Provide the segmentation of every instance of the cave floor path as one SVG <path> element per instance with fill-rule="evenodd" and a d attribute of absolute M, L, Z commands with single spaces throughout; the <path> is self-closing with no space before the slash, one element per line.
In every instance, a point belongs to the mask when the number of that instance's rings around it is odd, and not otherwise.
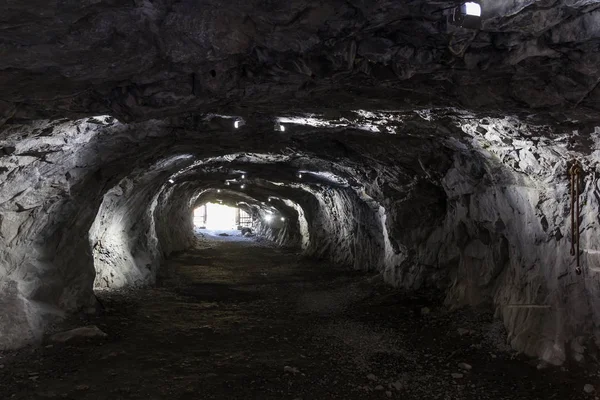
<path fill-rule="evenodd" d="M 558 399 L 581 398 L 583 383 L 575 373 L 555 368 L 537 370 L 535 365 L 500 349 L 503 331 L 490 314 L 465 310 L 448 312 L 430 297 L 416 297 L 404 294 L 383 284 L 375 274 L 340 269 L 326 263 L 308 260 L 292 250 L 246 241 L 200 241 L 198 247 L 175 255 L 166 264 L 167 276 L 155 287 L 98 293 L 106 309 L 100 316 L 74 318 L 67 322 L 75 326 L 95 324 L 109 335 L 105 340 L 93 339 L 78 343 L 45 345 L 5 354 L 0 359 L 0 397 L 4 399 L 197 399 L 485 399 Z M 470 364 L 471 370 L 458 367 L 459 362 Z"/>

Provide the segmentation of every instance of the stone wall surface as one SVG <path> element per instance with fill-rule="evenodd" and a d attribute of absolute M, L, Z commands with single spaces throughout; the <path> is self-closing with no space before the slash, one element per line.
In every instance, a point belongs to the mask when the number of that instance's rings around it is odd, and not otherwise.
<path fill-rule="evenodd" d="M 597 50 L 599 10 L 597 0 L 482 0 L 482 25 L 480 30 L 459 29 L 446 21 L 454 2 L 417 0 L 413 2 L 341 0 L 318 2 L 310 0 L 289 0 L 284 3 L 263 0 L 195 1 L 156 0 L 72 2 L 25 0 L 0 4 L 0 35 L 3 39 L 0 84 L 0 123 L 9 119 L 74 118 L 91 115 L 110 114 L 125 122 L 168 116 L 187 111 L 213 112 L 221 108 L 253 109 L 259 112 L 344 112 L 355 109 L 412 109 L 430 106 L 456 106 L 507 112 L 569 107 L 572 114 L 597 116 L 599 105 L 600 56 Z"/>
<path fill-rule="evenodd" d="M 517 350 L 559 365 L 569 357 L 572 348 L 594 346 L 599 339 L 600 307 L 598 222 L 598 130 L 583 126 L 581 131 L 524 122 L 516 117 L 483 116 L 453 109 L 385 114 L 361 112 L 351 127 L 315 126 L 314 121 L 290 126 L 290 132 L 264 141 L 261 131 L 234 132 L 223 128 L 230 118 L 210 116 L 199 122 L 179 118 L 124 124 L 109 117 L 5 125 L 0 135 L 2 177 L 0 243 L 0 347 L 13 348 L 39 339 L 48 324 L 70 312 L 94 306 L 93 290 L 154 284 L 164 257 L 194 244 L 191 212 L 197 204 L 218 199 L 235 206 L 241 204 L 257 216 L 257 234 L 280 245 L 296 247 L 307 255 L 352 268 L 380 272 L 387 282 L 405 290 L 439 289 L 445 293 L 447 307 L 492 307 L 507 328 L 509 343 Z M 576 275 L 570 249 L 570 201 L 567 165 L 575 157 L 584 165 L 580 213 L 583 275 Z M 265 223 L 266 213 L 284 217 L 284 221 Z"/>
<path fill-rule="evenodd" d="M 21 0 L 0 3 L 0 350 L 38 341 L 49 323 L 77 310 L 89 310 L 95 305 L 94 290 L 153 284 L 164 258 L 195 243 L 190 212 L 197 203 L 219 200 L 234 206 L 241 203 L 258 216 L 257 234 L 280 245 L 299 247 L 305 254 L 356 269 L 380 272 L 387 282 L 403 290 L 442 290 L 448 307 L 476 306 L 493 308 L 506 327 L 513 348 L 557 364 L 568 358 L 572 349 L 591 348 L 598 339 L 599 309 L 598 146 L 600 99 L 599 0 L 482 0 L 482 29 L 469 30 L 447 23 L 454 2 L 330 0 L 245 1 L 135 0 L 53 1 Z M 583 275 L 575 275 L 570 248 L 570 199 L 566 163 L 578 158 L 584 168 L 580 213 Z M 263 217 L 271 211 L 286 220 L 267 225 Z"/>
<path fill-rule="evenodd" d="M 463 129 L 474 138 L 470 152 L 458 156 L 443 182 L 453 211 L 447 213 L 442 236 L 442 258 L 458 257 L 446 303 L 453 305 L 492 302 L 498 316 L 503 319 L 509 334 L 508 340 L 513 347 L 556 364 L 563 363 L 572 348 L 585 341 L 588 346 L 597 346 L 600 342 L 598 327 L 598 270 L 600 260 L 597 256 L 599 199 L 597 195 L 598 130 L 591 131 L 585 138 L 592 142 L 586 152 L 580 152 L 573 144 L 573 135 L 557 135 L 541 138 L 525 127 L 515 130 L 516 121 L 508 119 L 491 121 L 488 125 L 463 124 Z M 581 259 L 583 275 L 575 274 L 575 257 L 570 254 L 571 240 L 569 162 L 575 159 L 582 163 L 584 172 L 581 184 L 580 209 Z M 585 338 L 580 337 L 582 332 L 586 332 Z"/>

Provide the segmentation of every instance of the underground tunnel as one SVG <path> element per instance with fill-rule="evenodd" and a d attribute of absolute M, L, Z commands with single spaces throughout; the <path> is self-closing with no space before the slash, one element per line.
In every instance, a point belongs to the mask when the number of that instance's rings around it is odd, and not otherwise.
<path fill-rule="evenodd" d="M 367 399 L 595 399 L 600 388 L 600 187 L 598 181 L 600 131 L 600 4 L 597 0 L 399 1 L 384 0 L 278 1 L 101 0 L 77 2 L 0 1 L 0 301 L 0 394 L 6 399 Z"/>

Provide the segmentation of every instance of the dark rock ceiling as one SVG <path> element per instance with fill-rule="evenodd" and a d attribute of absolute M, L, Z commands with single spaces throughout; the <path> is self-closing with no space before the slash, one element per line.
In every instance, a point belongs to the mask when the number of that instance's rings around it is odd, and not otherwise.
<path fill-rule="evenodd" d="M 553 113 L 581 120 L 596 118 L 600 109 L 600 4 L 595 0 L 482 0 L 483 28 L 477 31 L 448 26 L 443 11 L 453 2 L 386 0 L 249 0 L 209 1 L 134 0 L 130 1 L 104 0 L 5 0 L 0 6 L 0 121 L 109 114 L 125 122 L 185 113 L 219 112 L 244 116 L 331 110 L 372 109 L 404 109 L 438 106 L 493 112 Z"/>

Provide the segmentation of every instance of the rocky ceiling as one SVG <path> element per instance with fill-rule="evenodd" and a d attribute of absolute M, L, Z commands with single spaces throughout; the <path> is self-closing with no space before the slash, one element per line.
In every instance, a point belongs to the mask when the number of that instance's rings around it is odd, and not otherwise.
<path fill-rule="evenodd" d="M 242 115 L 386 108 L 398 110 L 436 106 L 503 112 L 518 111 L 542 113 L 548 111 L 562 119 L 565 114 L 578 119 L 593 119 L 600 107 L 600 50 L 600 3 L 595 0 L 482 0 L 482 30 L 462 29 L 447 25 L 445 13 L 455 4 L 449 1 L 397 0 L 331 0 L 326 2 L 306 0 L 202 0 L 133 0 L 126 2 L 115 0 L 4 1 L 0 6 L 0 121 L 109 114 L 124 122 L 189 112 L 215 112 Z"/>

